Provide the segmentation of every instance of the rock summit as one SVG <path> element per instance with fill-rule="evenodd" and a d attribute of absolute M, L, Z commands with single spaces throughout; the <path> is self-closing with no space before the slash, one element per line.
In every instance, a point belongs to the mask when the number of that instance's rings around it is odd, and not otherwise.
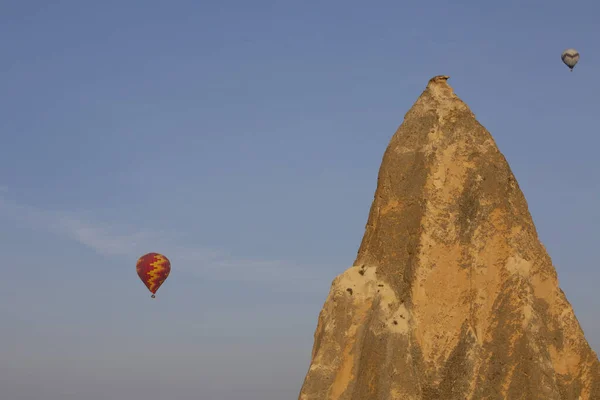
<path fill-rule="evenodd" d="M 590 347 L 571 307 L 558 283 L 556 270 L 538 236 L 524 196 L 507 162 L 490 134 L 448 84 L 448 76 L 435 76 L 408 112 L 386 149 L 379 172 L 377 186 L 365 231 L 354 265 L 335 278 L 318 320 L 310 366 L 298 400 L 477 400 L 481 399 L 540 400 L 600 400 L 600 362 Z"/>

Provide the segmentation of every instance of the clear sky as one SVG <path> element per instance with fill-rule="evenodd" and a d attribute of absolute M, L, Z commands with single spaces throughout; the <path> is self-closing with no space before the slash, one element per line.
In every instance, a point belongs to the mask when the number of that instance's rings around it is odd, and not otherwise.
<path fill-rule="evenodd" d="M 560 282 L 592 346 L 600 352 L 598 236 L 600 227 L 598 146 L 600 1 L 535 1 L 199 1 L 113 0 L 13 1 L 0 1 L 0 240 L 2 251 L 0 290 L 0 387 L 6 400 L 102 400 L 129 399 L 283 400 L 297 397 L 309 363 L 317 319 L 333 278 L 352 264 L 363 234 L 384 149 L 408 110 L 434 74 L 451 75 L 450 84 L 493 135 L 524 191 L 541 238 L 558 270 Z M 173 263 L 172 273 L 153 301 L 134 271 L 137 257 L 152 250 L 166 254 Z M 572 74 L 559 58 L 568 46 L 580 50 L 582 59 Z"/>

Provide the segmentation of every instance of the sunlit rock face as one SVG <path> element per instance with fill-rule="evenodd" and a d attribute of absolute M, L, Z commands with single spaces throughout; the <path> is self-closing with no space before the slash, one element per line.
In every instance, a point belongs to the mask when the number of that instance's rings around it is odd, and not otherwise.
<path fill-rule="evenodd" d="M 556 271 L 544 247 L 540 242 L 525 199 L 509 166 L 488 131 L 478 122 L 468 106 L 455 95 L 444 75 L 431 79 L 388 145 L 379 172 L 377 187 L 362 242 L 354 265 L 335 279 L 318 320 L 311 363 L 299 396 L 300 400 L 397 400 L 426 399 L 452 400 L 481 399 L 600 400 L 600 362 L 586 340 L 572 308 L 558 284 Z"/>

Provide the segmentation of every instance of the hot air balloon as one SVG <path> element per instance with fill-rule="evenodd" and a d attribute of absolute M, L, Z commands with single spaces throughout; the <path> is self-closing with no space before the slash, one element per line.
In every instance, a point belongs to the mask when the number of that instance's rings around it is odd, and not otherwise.
<path fill-rule="evenodd" d="M 574 49 L 570 48 L 569 48 L 562 53 L 561 58 L 564 64 L 568 66 L 572 72 L 574 67 L 578 62 L 580 57 L 578 51 Z"/>
<path fill-rule="evenodd" d="M 140 257 L 137 262 L 136 267 L 137 273 L 139 277 L 152 294 L 151 298 L 155 298 L 155 293 L 167 278 L 170 272 L 170 262 L 164 255 L 157 253 L 149 253 Z"/>

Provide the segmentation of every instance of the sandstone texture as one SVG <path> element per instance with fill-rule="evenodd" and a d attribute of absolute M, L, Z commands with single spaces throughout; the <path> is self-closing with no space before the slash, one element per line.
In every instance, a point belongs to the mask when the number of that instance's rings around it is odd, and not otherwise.
<path fill-rule="evenodd" d="M 587 342 L 572 308 L 559 286 L 554 266 L 538 236 L 524 196 L 509 166 L 488 131 L 478 122 L 468 106 L 455 95 L 446 75 L 432 78 L 389 143 L 379 171 L 377 187 L 362 242 L 354 265 L 334 279 L 318 321 L 310 366 L 298 400 L 464 400 L 479 399 L 600 400 L 600 361 Z"/>

